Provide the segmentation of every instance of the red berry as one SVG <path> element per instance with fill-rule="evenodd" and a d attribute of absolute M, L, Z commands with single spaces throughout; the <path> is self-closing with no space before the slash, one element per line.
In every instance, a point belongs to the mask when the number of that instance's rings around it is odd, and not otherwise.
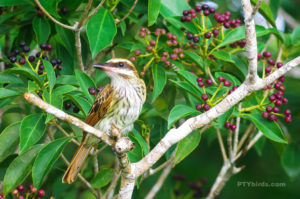
<path fill-rule="evenodd" d="M 18 195 L 18 193 L 19 193 L 17 189 L 15 189 L 12 191 L 12 195 Z"/>
<path fill-rule="evenodd" d="M 146 33 L 144 32 L 140 32 L 139 35 L 142 39 L 143 38 L 146 36 Z"/>
<path fill-rule="evenodd" d="M 138 56 L 141 54 L 141 50 L 137 49 L 134 51 L 134 53 L 137 57 Z"/>
<path fill-rule="evenodd" d="M 291 115 L 291 111 L 288 109 L 287 108 L 284 112 L 284 113 L 286 116 Z"/>
<path fill-rule="evenodd" d="M 45 191 L 42 189 L 38 191 L 38 195 L 42 197 L 45 195 Z"/>
<path fill-rule="evenodd" d="M 283 65 L 283 63 L 282 62 L 278 62 L 277 64 L 277 68 L 281 68 Z"/>
<path fill-rule="evenodd" d="M 272 53 L 267 51 L 265 51 L 264 53 L 263 51 L 263 56 L 267 58 L 271 57 L 272 55 Z"/>
<path fill-rule="evenodd" d="M 279 108 L 276 106 L 275 107 L 274 106 L 272 110 L 274 113 L 278 113 L 279 112 Z"/>
<path fill-rule="evenodd" d="M 284 82 L 285 81 L 285 77 L 283 76 L 282 75 L 279 79 L 280 82 Z"/>
<path fill-rule="evenodd" d="M 292 120 L 292 119 L 291 115 L 289 115 L 285 117 L 285 121 L 286 123 L 290 123 Z"/>
<path fill-rule="evenodd" d="M 220 82 L 224 82 L 226 80 L 224 76 L 220 76 L 219 78 L 218 76 L 218 81 Z"/>
<path fill-rule="evenodd" d="M 202 10 L 201 6 L 196 6 L 195 9 L 195 11 L 200 12 Z"/>
<path fill-rule="evenodd" d="M 269 65 L 269 66 L 265 68 L 265 72 L 268 73 L 270 73 L 272 69 L 272 66 Z"/>
<path fill-rule="evenodd" d="M 170 66 L 171 64 L 172 63 L 168 60 L 166 60 L 165 63 L 166 66 Z"/>
<path fill-rule="evenodd" d="M 170 55 L 170 59 L 174 60 L 178 58 L 178 55 L 174 53 Z"/>
<path fill-rule="evenodd" d="M 203 13 L 206 17 L 207 16 L 210 14 L 210 11 L 208 10 L 204 10 Z"/>
<path fill-rule="evenodd" d="M 163 56 L 161 57 L 160 58 L 161 61 L 166 61 L 168 59 L 164 56 Z"/>
<path fill-rule="evenodd" d="M 145 27 L 141 27 L 140 30 L 141 32 L 145 32 L 146 30 L 146 28 Z"/>
<path fill-rule="evenodd" d="M 148 51 L 152 51 L 153 49 L 153 47 L 151 46 L 146 46 L 146 50 Z"/>
<path fill-rule="evenodd" d="M 24 58 L 20 58 L 19 60 L 19 64 L 24 65 L 26 61 Z"/>
<path fill-rule="evenodd" d="M 262 117 L 267 118 L 269 117 L 269 113 L 265 111 L 263 112 L 262 113 Z"/>
<path fill-rule="evenodd" d="M 204 82 L 200 81 L 199 80 L 198 85 L 199 87 L 203 87 L 204 86 Z"/>
<path fill-rule="evenodd" d="M 281 100 L 276 100 L 275 102 L 275 106 L 281 106 L 282 104 Z"/>
<path fill-rule="evenodd" d="M 20 192 L 24 192 L 25 190 L 25 186 L 21 185 L 20 184 L 17 188 Z"/>
<path fill-rule="evenodd" d="M 271 112 L 273 108 L 271 106 L 267 106 L 266 109 L 267 112 Z"/>
<path fill-rule="evenodd" d="M 270 95 L 269 98 L 269 99 L 271 102 L 275 101 L 276 97 L 274 95 Z"/>
<path fill-rule="evenodd" d="M 88 90 L 91 95 L 95 95 L 96 91 L 94 87 L 89 87 Z"/>
<path fill-rule="evenodd" d="M 287 104 L 288 103 L 288 99 L 287 98 L 283 98 L 282 101 L 283 104 Z"/>
<path fill-rule="evenodd" d="M 277 121 L 277 119 L 276 115 L 272 114 L 269 115 L 269 120 L 273 121 Z"/>
<path fill-rule="evenodd" d="M 130 59 L 130 61 L 135 62 L 136 61 L 136 57 L 135 56 L 131 56 Z"/>
<path fill-rule="evenodd" d="M 236 125 L 232 124 L 230 128 L 232 131 L 236 130 Z"/>
<path fill-rule="evenodd" d="M 50 51 L 52 50 L 52 45 L 50 44 L 47 45 L 47 50 Z"/>
<path fill-rule="evenodd" d="M 204 35 L 204 37 L 208 39 L 211 38 L 211 33 L 210 32 L 206 32 Z"/>
<path fill-rule="evenodd" d="M 225 128 L 230 129 L 231 125 L 231 123 L 230 122 L 226 122 L 224 125 Z"/>
<path fill-rule="evenodd" d="M 202 77 L 198 77 L 197 80 L 197 82 L 199 82 L 203 81 L 203 78 Z"/>
<path fill-rule="evenodd" d="M 192 40 L 193 38 L 193 34 L 191 33 L 187 33 L 187 36 L 186 36 L 188 40 Z"/>
<path fill-rule="evenodd" d="M 204 104 L 203 107 L 205 111 L 208 111 L 210 108 L 211 107 L 207 104 Z"/>
<path fill-rule="evenodd" d="M 31 190 L 34 194 L 35 193 L 37 192 L 37 188 L 36 187 L 32 187 Z"/>
<path fill-rule="evenodd" d="M 190 13 L 189 12 L 188 10 L 184 10 L 183 13 L 184 16 L 186 16 Z"/>
<path fill-rule="evenodd" d="M 212 80 L 211 79 L 207 79 L 206 82 L 208 85 L 212 85 Z"/>
<path fill-rule="evenodd" d="M 259 52 L 257 55 L 258 60 L 259 59 L 261 59 L 261 54 Z"/>
<path fill-rule="evenodd" d="M 196 36 L 194 36 L 193 39 L 194 42 L 197 43 L 200 41 L 200 38 Z"/>
<path fill-rule="evenodd" d="M 196 110 L 200 111 L 202 109 L 202 105 L 201 104 L 197 104 L 196 106 Z"/>
<path fill-rule="evenodd" d="M 154 40 L 150 40 L 149 44 L 152 46 L 155 46 L 156 45 L 156 41 Z"/>
<path fill-rule="evenodd" d="M 201 96 L 202 100 L 206 101 L 209 97 L 208 96 L 207 94 L 202 94 Z"/>
<path fill-rule="evenodd" d="M 213 29 L 212 34 L 213 32 L 214 37 L 218 37 L 219 33 L 219 29 Z"/>
<path fill-rule="evenodd" d="M 275 61 L 272 59 L 268 59 L 267 61 L 270 65 L 274 66 L 275 65 Z"/>
<path fill-rule="evenodd" d="M 232 85 L 232 82 L 227 80 L 224 81 L 224 86 L 229 87 Z"/>

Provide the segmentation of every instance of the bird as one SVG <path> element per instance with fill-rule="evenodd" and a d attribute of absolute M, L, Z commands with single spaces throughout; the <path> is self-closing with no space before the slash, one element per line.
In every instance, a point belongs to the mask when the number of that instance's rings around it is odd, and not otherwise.
<path fill-rule="evenodd" d="M 93 104 L 85 120 L 86 123 L 103 132 L 111 136 L 112 136 L 110 131 L 112 127 L 116 128 L 120 131 L 122 135 L 125 135 L 133 129 L 134 122 L 138 119 L 144 103 L 146 99 L 146 87 L 143 79 L 140 78 L 134 65 L 130 60 L 119 58 L 113 58 L 102 64 L 93 65 L 94 68 L 104 71 L 110 79 L 110 83 L 103 88 L 97 95 Z M 92 148 L 97 146 L 101 141 L 99 138 L 89 133 L 83 132 L 83 138 L 80 144 L 62 178 L 62 182 L 71 184 L 76 178 L 84 162 Z"/>

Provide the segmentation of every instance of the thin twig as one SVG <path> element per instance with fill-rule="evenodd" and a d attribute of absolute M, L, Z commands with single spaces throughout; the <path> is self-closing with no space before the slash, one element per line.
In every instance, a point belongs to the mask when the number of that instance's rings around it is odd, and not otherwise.
<path fill-rule="evenodd" d="M 260 6 L 262 2 L 262 0 L 258 0 L 255 6 L 252 11 L 251 18 L 253 18 L 257 12 L 260 7 Z"/>
<path fill-rule="evenodd" d="M 236 119 L 236 128 L 234 133 L 234 137 L 233 150 L 233 158 L 237 153 L 237 149 L 238 141 L 240 126 L 240 119 L 239 115 Z M 239 103 L 238 107 L 239 111 L 242 107 L 242 103 Z"/>
<path fill-rule="evenodd" d="M 151 175 L 153 175 L 158 172 L 162 169 L 169 165 L 172 161 L 173 163 L 174 158 L 172 157 L 170 158 L 166 161 L 156 168 L 154 169 L 150 169 L 149 173 L 149 177 Z"/>
<path fill-rule="evenodd" d="M 220 131 L 217 127 L 216 130 L 217 136 L 221 151 L 224 162 L 228 161 L 227 154 L 226 156 L 226 151 L 224 146 L 222 137 L 220 133 Z"/>
<path fill-rule="evenodd" d="M 88 17 L 84 20 L 83 24 L 86 24 L 90 18 L 96 14 L 97 12 L 102 6 L 105 1 L 106 0 L 102 0 L 98 5 L 92 12 L 92 13 L 88 15 Z"/>
<path fill-rule="evenodd" d="M 84 66 L 82 58 L 82 53 L 81 44 L 80 33 L 81 33 L 80 29 L 77 29 L 75 32 L 75 39 L 76 53 L 78 64 L 82 72 L 83 71 L 84 73 Z"/>
<path fill-rule="evenodd" d="M 125 13 L 127 14 L 120 20 L 116 22 L 117 26 L 119 24 L 127 18 L 131 13 L 134 9 L 138 1 L 139 0 L 135 0 L 135 1 L 132 6 L 128 12 L 129 13 Z"/>
<path fill-rule="evenodd" d="M 53 123 L 55 125 L 57 129 L 59 129 L 66 137 L 70 137 L 72 136 L 68 134 L 56 121 Z M 78 146 L 81 144 L 75 139 L 73 138 L 70 140 Z"/>
<path fill-rule="evenodd" d="M 251 122 L 250 124 L 246 130 L 244 134 L 240 140 L 240 142 L 239 142 L 237 147 L 237 151 L 239 151 L 247 138 L 250 133 L 252 129 L 253 125 Z"/>
<path fill-rule="evenodd" d="M 228 132 L 227 139 L 228 151 L 230 160 L 233 160 L 232 154 L 233 156 L 232 149 L 232 130 L 229 130 Z"/>
<path fill-rule="evenodd" d="M 35 2 L 38 6 L 49 19 L 50 19 L 55 23 L 63 27 L 64 28 L 72 30 L 75 30 L 76 28 L 77 27 L 70 26 L 62 23 L 58 21 L 47 12 L 40 3 L 39 0 L 35 0 Z"/>
<path fill-rule="evenodd" d="M 82 13 L 81 18 L 78 24 L 78 29 L 79 29 L 83 26 L 84 26 L 86 19 L 87 16 L 89 12 L 93 2 L 93 0 L 89 0 L 86 7 L 85 8 L 83 14 Z"/>

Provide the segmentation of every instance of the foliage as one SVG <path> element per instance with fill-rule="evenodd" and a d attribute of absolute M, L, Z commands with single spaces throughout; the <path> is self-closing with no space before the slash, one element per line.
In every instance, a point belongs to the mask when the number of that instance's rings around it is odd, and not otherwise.
<path fill-rule="evenodd" d="M 62 172 L 66 167 L 59 157 L 64 153 L 69 160 L 76 147 L 70 140 L 81 141 L 82 133 L 80 129 L 56 118 L 26 102 L 23 97 L 24 92 L 32 92 L 48 103 L 72 115 L 84 120 L 96 96 L 109 81 L 104 72 L 93 69 L 92 65 L 97 62 L 104 62 L 113 56 L 127 58 L 133 62 L 147 87 L 147 99 L 133 131 L 128 136 L 135 144 L 134 150 L 127 153 L 131 162 L 137 162 L 151 150 L 170 128 L 178 126 L 183 120 L 208 111 L 227 96 L 236 91 L 245 78 L 248 70 L 245 54 L 245 27 L 239 12 L 230 12 L 224 9 L 209 8 L 192 1 L 190 5 L 185 1 L 157 0 L 139 1 L 127 18 L 122 21 L 133 5 L 134 0 L 107 1 L 93 16 L 83 23 L 83 27 L 74 31 L 60 26 L 43 13 L 33 1 L 25 0 L 0 0 L 0 39 L 1 53 L 0 93 L 1 123 L 0 146 L 1 180 L 3 180 L 3 193 L 7 195 L 24 182 L 32 183 L 37 188 L 44 187 L 57 198 L 62 198 L 61 192 L 66 193 L 66 199 L 78 194 L 84 198 L 92 197 L 90 191 L 79 181 L 74 185 L 61 185 Z M 224 138 L 229 131 L 235 131 L 237 117 L 241 118 L 240 132 L 242 136 L 251 123 L 263 133 L 266 141 L 255 144 L 256 149 L 260 153 L 265 145 L 274 145 L 274 149 L 279 152 L 283 169 L 291 179 L 296 179 L 300 174 L 298 137 L 293 134 L 299 127 L 299 114 L 292 120 L 291 107 L 293 114 L 299 111 L 299 103 L 298 80 L 287 77 L 282 77 L 264 89 L 256 92 L 242 101 L 240 109 L 236 106 L 211 123 L 207 131 L 202 134 L 197 130 L 182 140 L 165 155 L 162 161 L 168 160 L 174 150 L 176 169 L 184 174 L 189 175 L 189 156 L 197 153 L 210 154 L 210 150 L 219 151 L 214 129 L 220 129 Z M 260 76 L 265 78 L 284 63 L 296 56 L 300 49 L 299 34 L 299 27 L 292 32 L 281 32 L 275 28 L 275 20 L 280 3 L 270 6 L 263 1 L 260 11 L 265 18 L 274 28 L 255 25 L 258 38 Z M 79 22 L 88 5 L 88 1 L 72 0 L 60 0 L 52 1 L 40 0 L 41 4 L 48 13 L 60 22 L 71 27 Z M 90 157 L 82 174 L 97 189 L 107 190 L 113 175 L 114 154 L 107 150 L 100 152 L 98 159 L 100 167 L 98 174 L 94 169 L 94 162 Z M 146 180 L 139 179 L 138 186 L 140 193 L 135 193 L 134 198 L 144 198 L 146 193 L 150 189 Z M 176 198 L 174 190 L 179 188 L 177 184 L 167 180 L 166 187 L 161 192 L 169 195 L 164 198 Z M 214 144 L 214 149 L 201 147 L 202 153 L 196 150 L 203 144 L 203 140 Z M 200 169 L 205 160 L 200 156 L 198 161 L 192 160 Z M 218 170 L 214 169 L 200 175 L 214 176 Z M 101 1 L 93 1 L 90 14 Z M 194 193 L 183 188 L 183 192 L 187 197 Z M 280 47 L 283 51 L 282 56 L 277 59 Z M 265 161 L 256 157 L 253 161 Z M 256 135 L 258 131 L 253 131 L 251 137 Z M 79 30 L 79 41 L 75 37 Z M 209 179 L 209 185 L 213 184 L 213 179 Z M 98 149 L 102 148 L 104 144 L 99 144 Z M 84 65 L 80 67 L 80 58 Z M 148 178 L 154 182 L 155 177 Z M 278 160 L 273 164 L 281 164 Z M 200 186 L 206 184 L 205 179 Z"/>

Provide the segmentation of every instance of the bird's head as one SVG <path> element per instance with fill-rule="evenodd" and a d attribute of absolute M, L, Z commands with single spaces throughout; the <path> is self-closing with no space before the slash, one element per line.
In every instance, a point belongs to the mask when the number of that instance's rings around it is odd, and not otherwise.
<path fill-rule="evenodd" d="M 100 69 L 106 72 L 106 73 L 112 80 L 117 79 L 123 79 L 127 80 L 139 78 L 138 72 L 133 64 L 133 63 L 126 59 L 118 58 L 113 58 L 102 64 L 98 64 L 94 65 L 95 68 Z"/>

